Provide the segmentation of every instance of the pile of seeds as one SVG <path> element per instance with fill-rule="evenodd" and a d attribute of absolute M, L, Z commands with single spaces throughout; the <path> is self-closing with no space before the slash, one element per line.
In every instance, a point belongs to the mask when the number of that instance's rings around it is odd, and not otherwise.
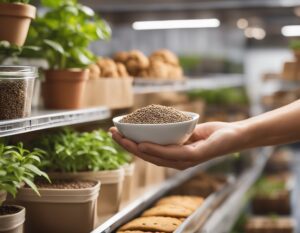
<path fill-rule="evenodd" d="M 1 80 L 0 83 L 0 120 L 6 120 L 24 117 L 26 116 L 25 108 L 26 106 L 26 81 L 22 80 Z"/>
<path fill-rule="evenodd" d="M 121 123 L 142 124 L 157 124 L 176 123 L 190 120 L 193 118 L 192 117 L 177 110 L 175 108 L 158 105 L 150 105 L 139 109 L 132 113 L 126 116 L 120 121 Z"/>

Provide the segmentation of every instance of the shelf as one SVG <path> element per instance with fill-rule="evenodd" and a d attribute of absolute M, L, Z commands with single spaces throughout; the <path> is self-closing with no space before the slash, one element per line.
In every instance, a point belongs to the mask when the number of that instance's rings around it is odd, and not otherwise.
<path fill-rule="evenodd" d="M 222 204 L 219 208 L 217 208 L 203 227 L 200 232 L 203 233 L 211 232 L 218 233 L 229 232 L 232 228 L 239 216 L 246 203 L 245 196 L 247 192 L 260 176 L 270 155 L 272 151 L 271 147 L 257 150 L 257 154 L 252 167 L 246 172 L 242 175 L 240 179 L 236 182 L 234 191 Z"/>
<path fill-rule="evenodd" d="M 300 81 L 292 81 L 275 79 L 273 80 L 269 80 L 264 82 L 262 86 L 261 95 L 264 96 L 268 96 L 280 91 L 294 91 L 298 89 L 300 89 Z"/>
<path fill-rule="evenodd" d="M 110 111 L 105 107 L 97 107 L 99 108 L 94 108 L 75 110 L 70 111 L 38 110 L 34 110 L 31 117 L 18 119 L 14 120 L 0 121 L 0 137 L 2 137 L 14 135 L 44 129 L 57 127 L 70 125 L 88 122 L 102 120 L 110 118 Z"/>
<path fill-rule="evenodd" d="M 91 233 L 104 233 L 102 232 L 108 233 L 113 232 L 119 227 L 127 222 L 139 214 L 140 212 L 148 207 L 159 198 L 163 196 L 167 193 L 172 189 L 178 186 L 183 183 L 189 179 L 198 172 L 206 169 L 219 162 L 224 160 L 226 158 L 218 158 L 220 159 L 215 159 L 192 168 L 183 171 L 156 187 L 151 188 L 148 192 L 141 196 L 126 207 L 113 216 L 93 231 Z"/>
<path fill-rule="evenodd" d="M 142 94 L 155 93 L 172 91 L 176 91 L 180 92 L 196 90 L 200 89 L 211 90 L 219 88 L 240 87 L 244 85 L 244 80 L 243 75 L 239 74 L 233 74 L 227 75 L 221 74 L 217 75 L 195 78 L 189 78 L 185 81 L 173 81 L 165 80 L 167 81 L 157 80 L 135 80 L 133 89 L 135 94 Z"/>

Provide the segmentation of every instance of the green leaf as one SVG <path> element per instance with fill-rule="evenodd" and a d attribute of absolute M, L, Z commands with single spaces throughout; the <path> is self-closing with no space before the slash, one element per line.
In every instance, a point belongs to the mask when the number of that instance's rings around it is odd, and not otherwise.
<path fill-rule="evenodd" d="M 50 47 L 57 52 L 61 54 L 65 54 L 64 47 L 63 49 L 62 44 L 61 46 L 58 42 L 46 39 L 45 38 L 44 43 Z"/>
<path fill-rule="evenodd" d="M 29 179 L 24 177 L 23 180 L 39 197 L 40 195 L 40 194 L 35 184 Z"/>

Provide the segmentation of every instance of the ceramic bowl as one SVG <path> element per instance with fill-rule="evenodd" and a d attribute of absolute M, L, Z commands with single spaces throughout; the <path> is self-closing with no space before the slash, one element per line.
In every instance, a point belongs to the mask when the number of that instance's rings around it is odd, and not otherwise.
<path fill-rule="evenodd" d="M 182 112 L 189 115 L 193 118 L 191 120 L 182 122 L 175 123 L 159 124 L 142 124 L 122 123 L 120 122 L 122 118 L 126 116 L 126 115 L 115 117 L 113 120 L 114 125 L 116 126 L 119 132 L 127 138 L 137 143 L 144 142 L 148 142 L 162 145 L 181 144 L 185 142 L 191 135 L 197 124 L 199 119 L 199 115 L 195 113 L 189 112 Z"/>

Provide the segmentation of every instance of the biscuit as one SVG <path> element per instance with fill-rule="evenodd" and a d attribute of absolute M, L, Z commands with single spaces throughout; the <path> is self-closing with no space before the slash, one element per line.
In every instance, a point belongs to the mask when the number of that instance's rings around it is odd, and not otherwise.
<path fill-rule="evenodd" d="M 161 232 L 155 231 L 156 232 L 150 231 L 135 231 L 137 230 L 132 231 L 128 230 L 130 231 L 117 231 L 117 233 L 163 233 L 165 232 Z"/>
<path fill-rule="evenodd" d="M 186 208 L 190 209 L 194 211 L 202 204 L 204 200 L 202 197 L 196 196 L 181 196 L 173 195 L 175 196 L 171 196 L 165 197 L 159 200 L 156 204 L 156 206 L 169 204 L 182 206 Z"/>
<path fill-rule="evenodd" d="M 118 231 L 142 231 L 159 232 L 163 232 L 170 233 L 175 231 L 179 226 L 179 225 L 183 222 L 178 219 L 169 217 L 140 217 L 136 219 L 135 219 L 121 227 Z"/>
<path fill-rule="evenodd" d="M 153 216 L 170 217 L 181 218 L 185 218 L 189 216 L 193 213 L 193 210 L 190 209 L 182 206 L 170 204 L 165 204 L 167 205 L 163 205 L 155 206 L 150 209 L 145 211 L 145 212 L 141 215 L 146 217 L 149 216 Z"/>

